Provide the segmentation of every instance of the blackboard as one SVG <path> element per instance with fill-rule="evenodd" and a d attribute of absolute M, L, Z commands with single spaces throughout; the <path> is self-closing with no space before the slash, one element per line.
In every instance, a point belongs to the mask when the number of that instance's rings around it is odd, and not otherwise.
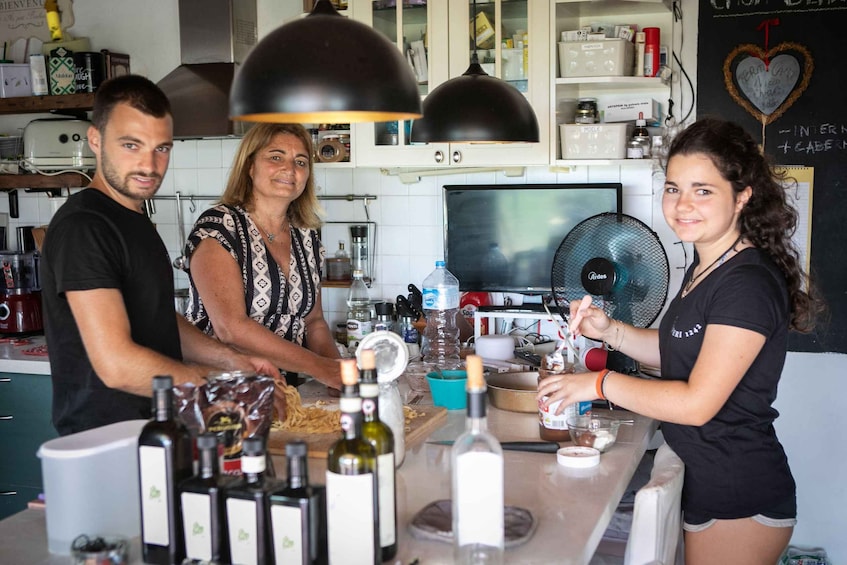
<path fill-rule="evenodd" d="M 827 319 L 810 334 L 791 333 L 790 350 L 813 352 L 847 352 L 847 195 L 844 190 L 847 172 L 847 47 L 847 0 L 701 0 L 698 25 L 697 93 L 697 116 L 716 115 L 739 123 L 764 144 L 765 151 L 779 164 L 814 167 L 814 187 L 811 226 L 811 270 L 828 306 Z"/>

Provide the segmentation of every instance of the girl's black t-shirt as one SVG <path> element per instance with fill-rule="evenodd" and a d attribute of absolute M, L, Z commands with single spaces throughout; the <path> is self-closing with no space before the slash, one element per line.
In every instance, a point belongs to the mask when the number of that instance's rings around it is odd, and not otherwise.
<path fill-rule="evenodd" d="M 662 379 L 687 380 L 700 352 L 706 328 L 711 324 L 726 325 L 752 330 L 766 337 L 764 346 L 725 404 L 711 421 L 699 427 L 666 423 L 661 424 L 665 439 L 686 464 L 682 509 L 699 515 L 722 519 L 732 519 L 756 515 L 793 496 L 795 487 L 785 454 L 772 425 L 779 413 L 772 407 L 786 356 L 790 309 L 786 282 L 781 272 L 765 253 L 754 247 L 742 251 L 706 277 L 683 298 L 680 291 L 672 301 L 659 327 Z"/>

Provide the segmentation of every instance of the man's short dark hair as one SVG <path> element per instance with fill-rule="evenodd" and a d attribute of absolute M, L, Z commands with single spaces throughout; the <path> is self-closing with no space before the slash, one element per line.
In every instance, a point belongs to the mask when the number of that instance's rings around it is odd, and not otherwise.
<path fill-rule="evenodd" d="M 130 74 L 113 78 L 103 82 L 96 91 L 92 114 L 92 122 L 97 129 L 102 131 L 105 127 L 115 106 L 120 103 L 125 103 L 145 114 L 158 118 L 162 118 L 172 114 L 169 100 L 162 90 L 154 83 L 143 76 Z"/>

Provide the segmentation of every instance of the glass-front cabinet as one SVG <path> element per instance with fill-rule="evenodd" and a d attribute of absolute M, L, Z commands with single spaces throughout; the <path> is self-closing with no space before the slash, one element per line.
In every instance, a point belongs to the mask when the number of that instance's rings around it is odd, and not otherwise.
<path fill-rule="evenodd" d="M 357 166 L 492 166 L 546 164 L 549 159 L 549 103 L 550 91 L 549 4 L 547 0 L 477 0 L 475 14 L 472 0 L 351 0 L 353 17 L 373 27 L 394 42 L 404 54 L 416 77 L 422 100 L 442 82 L 459 76 L 467 70 L 475 47 L 480 62 L 487 73 L 505 80 L 525 95 L 533 107 L 539 121 L 540 143 L 482 144 L 415 144 L 410 141 L 411 121 L 355 124 L 354 136 Z M 473 34 L 478 38 L 474 47 Z"/>

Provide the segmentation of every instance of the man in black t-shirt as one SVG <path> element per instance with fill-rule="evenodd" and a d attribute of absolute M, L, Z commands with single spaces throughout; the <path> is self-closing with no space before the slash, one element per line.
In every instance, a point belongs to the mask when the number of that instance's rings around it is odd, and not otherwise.
<path fill-rule="evenodd" d="M 204 335 L 174 310 L 174 279 L 167 250 L 151 221 L 142 212 L 142 204 L 156 194 L 166 173 L 173 144 L 172 119 L 168 98 L 148 79 L 135 75 L 127 75 L 105 82 L 97 91 L 87 140 L 96 157 L 97 170 L 89 187 L 74 195 L 57 212 L 49 225 L 41 264 L 46 337 L 49 349 L 53 387 L 53 424 L 62 436 L 119 421 L 150 418 L 152 376 L 171 375 L 175 384 L 190 382 L 200 383 L 211 370 L 252 370 L 278 379 L 278 369 L 264 359 L 246 356 Z"/>

